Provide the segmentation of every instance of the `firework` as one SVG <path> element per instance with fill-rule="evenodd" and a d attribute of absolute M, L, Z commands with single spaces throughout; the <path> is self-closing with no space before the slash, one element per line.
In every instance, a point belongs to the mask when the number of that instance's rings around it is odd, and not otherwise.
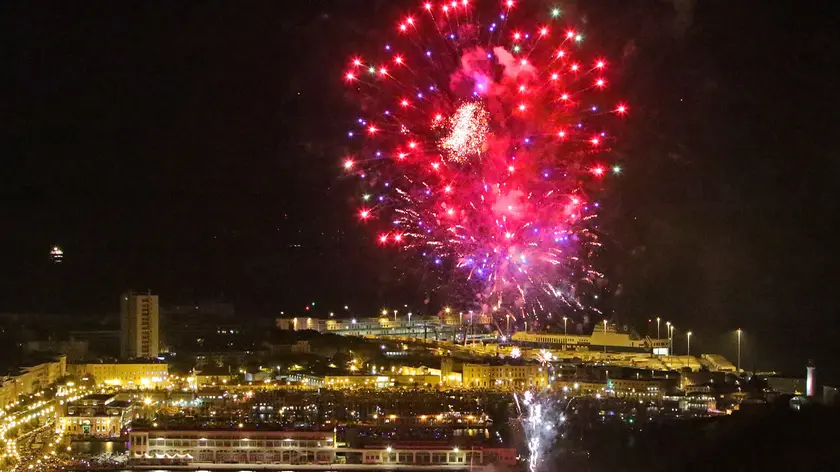
<path fill-rule="evenodd" d="M 528 471 L 535 472 L 541 469 L 546 449 L 551 446 L 551 442 L 555 435 L 556 424 L 562 422 L 563 416 L 557 417 L 557 412 L 551 400 L 543 394 L 536 394 L 531 391 L 525 391 L 521 396 L 515 393 L 514 397 L 524 432 L 529 453 L 528 462 Z"/>
<path fill-rule="evenodd" d="M 554 360 L 554 355 L 549 351 L 545 349 L 541 349 L 537 354 L 536 358 L 539 363 L 544 366 L 548 365 L 550 363 Z"/>
<path fill-rule="evenodd" d="M 518 347 L 513 347 L 510 353 L 510 357 L 516 359 L 520 358 L 522 354 L 520 348 Z"/>
<path fill-rule="evenodd" d="M 621 169 L 606 159 L 613 140 L 607 124 L 628 111 L 627 105 L 608 100 L 603 92 L 608 86 L 606 59 L 585 53 L 582 34 L 562 20 L 559 10 L 545 11 L 545 18 L 516 17 L 518 5 L 510 1 L 481 8 L 465 2 L 426 4 L 397 23 L 394 41 L 379 45 L 375 51 L 353 58 L 343 76 L 362 113 L 348 132 L 352 151 L 343 162 L 344 172 L 360 180 L 359 220 L 378 229 L 377 240 L 381 245 L 410 250 L 450 281 L 469 288 L 471 307 L 485 313 L 512 314 L 521 320 L 561 307 L 554 312 L 592 309 L 603 288 L 603 274 L 592 266 L 600 246 L 595 221 L 599 204 L 590 197 Z"/>

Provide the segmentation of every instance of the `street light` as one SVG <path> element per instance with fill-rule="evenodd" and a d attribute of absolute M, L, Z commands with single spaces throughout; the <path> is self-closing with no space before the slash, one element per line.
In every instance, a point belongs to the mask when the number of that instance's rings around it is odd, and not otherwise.
<path fill-rule="evenodd" d="M 739 373 L 741 370 L 741 341 L 742 329 L 738 327 L 737 332 L 737 369 Z"/>
<path fill-rule="evenodd" d="M 604 329 L 603 329 L 605 336 L 607 332 L 607 321 L 605 318 L 603 321 Z M 605 355 L 607 351 L 606 340 L 605 338 L 604 351 Z"/>
<path fill-rule="evenodd" d="M 566 346 L 567 326 L 567 322 L 568 318 L 565 316 L 563 317 L 564 325 L 564 331 L 563 348 L 565 351 Z"/>
<path fill-rule="evenodd" d="M 673 335 L 675 327 L 675 326 L 669 323 L 668 324 L 668 329 L 669 349 L 670 355 L 674 355 L 673 352 Z"/>
<path fill-rule="evenodd" d="M 661 318 L 659 317 L 656 318 L 657 324 L 657 339 L 661 338 L 660 337 L 660 322 Z"/>
<path fill-rule="evenodd" d="M 686 333 L 687 337 L 687 356 L 690 356 L 690 341 L 692 334 L 691 330 Z"/>

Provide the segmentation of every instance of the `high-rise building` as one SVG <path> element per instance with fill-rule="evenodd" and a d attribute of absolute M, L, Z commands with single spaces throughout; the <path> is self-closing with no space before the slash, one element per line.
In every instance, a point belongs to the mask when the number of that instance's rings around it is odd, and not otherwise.
<path fill-rule="evenodd" d="M 141 358 L 156 358 L 159 353 L 159 304 L 157 295 L 126 292 L 121 296 L 121 355 L 122 359 Z"/>

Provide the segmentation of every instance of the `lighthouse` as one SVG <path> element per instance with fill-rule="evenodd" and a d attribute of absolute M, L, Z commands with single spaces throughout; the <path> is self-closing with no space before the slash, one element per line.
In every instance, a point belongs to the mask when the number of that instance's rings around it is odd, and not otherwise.
<path fill-rule="evenodd" d="M 814 397 L 816 393 L 815 374 L 816 368 L 812 360 L 809 360 L 806 369 L 807 369 L 806 384 L 806 395 L 809 397 Z"/>

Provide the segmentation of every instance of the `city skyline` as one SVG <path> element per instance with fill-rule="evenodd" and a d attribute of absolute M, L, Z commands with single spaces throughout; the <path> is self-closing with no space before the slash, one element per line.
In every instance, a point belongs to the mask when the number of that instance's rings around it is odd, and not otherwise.
<path fill-rule="evenodd" d="M 11 164 L 3 174 L 3 215 L 10 223 L 0 240 L 9 253 L 0 291 L 1 312 L 115 313 L 114 294 L 128 289 L 151 290 L 174 302 L 219 298 L 231 300 L 249 317 L 298 310 L 312 301 L 336 311 L 345 304 L 368 313 L 387 303 L 440 307 L 459 295 L 435 291 L 438 282 L 413 269 L 413 263 L 378 248 L 347 211 L 350 188 L 340 177 L 342 120 L 323 120 L 324 116 L 352 117 L 341 95 L 339 62 L 363 43 L 344 44 L 353 31 L 370 29 L 401 10 L 382 3 L 361 14 L 352 6 L 329 3 L 264 12 L 225 7 L 205 13 L 214 35 L 191 23 L 198 7 L 168 6 L 169 17 L 121 5 L 93 13 L 58 8 L 56 12 L 85 26 L 82 35 L 48 12 L 29 5 L 8 13 L 12 26 L 4 31 L 12 71 L 9 102 L 15 119 L 2 131 Z M 831 247 L 830 218 L 837 201 L 823 136 L 830 136 L 829 102 L 832 80 L 826 50 L 802 38 L 825 38 L 825 19 L 808 20 L 783 10 L 697 4 L 687 29 L 673 33 L 674 21 L 686 19 L 667 2 L 651 2 L 644 8 L 605 3 L 580 8 L 598 24 L 610 25 L 592 35 L 619 51 L 621 86 L 639 106 L 624 153 L 630 156 L 620 185 L 602 198 L 615 206 L 603 218 L 615 237 L 608 258 L 611 279 L 624 288 L 614 314 L 641 330 L 648 319 L 660 317 L 693 331 L 692 351 L 715 333 L 743 328 L 776 363 L 797 366 L 811 357 L 823 366 L 837 354 L 829 330 L 836 309 L 827 287 L 831 283 L 830 257 L 814 257 L 813 248 Z M 42 37 L 26 25 L 43 22 L 53 26 Z M 51 251 L 61 248 L 60 265 Z"/>

